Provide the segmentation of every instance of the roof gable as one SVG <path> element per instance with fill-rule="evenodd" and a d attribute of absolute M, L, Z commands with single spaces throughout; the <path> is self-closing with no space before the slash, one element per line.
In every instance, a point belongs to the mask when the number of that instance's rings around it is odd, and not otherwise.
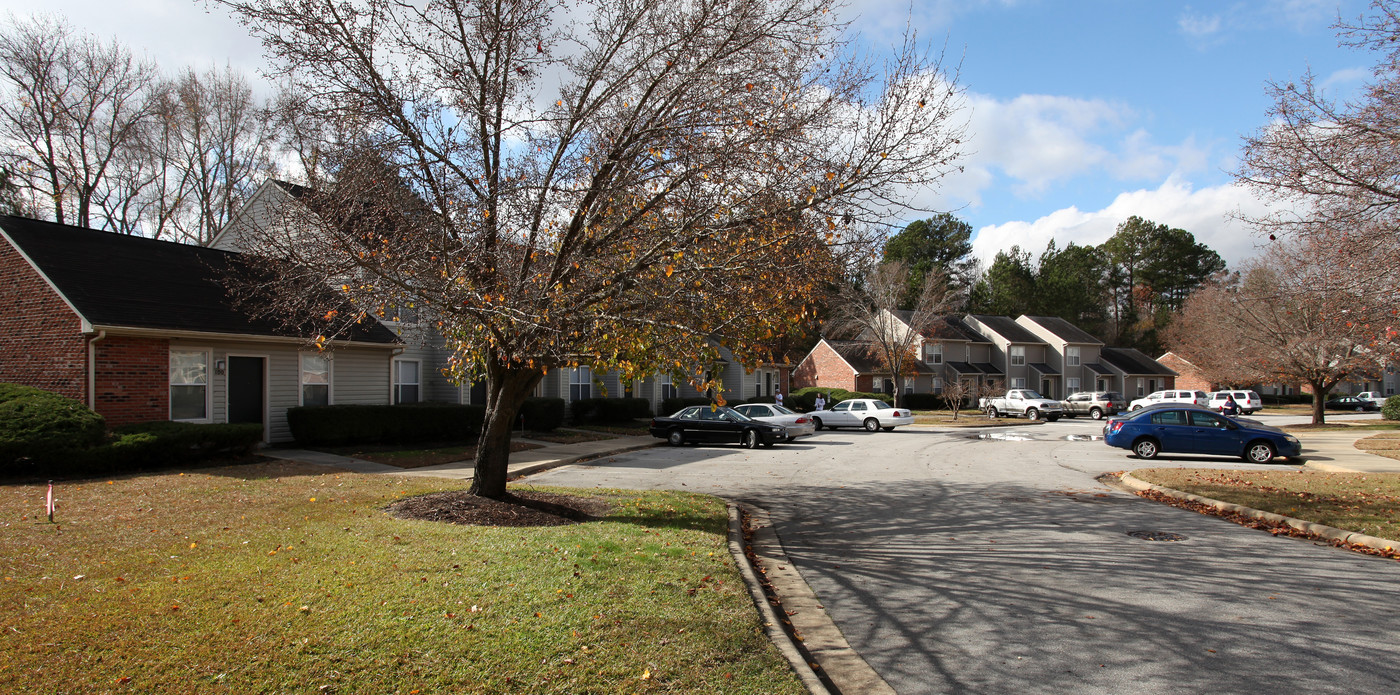
<path fill-rule="evenodd" d="M 0 229 L 90 325 L 293 338 L 308 338 L 271 320 L 255 318 L 234 309 L 223 279 L 237 269 L 238 253 L 15 217 L 0 216 Z M 374 321 L 359 327 L 349 340 L 389 344 L 399 342 L 391 331 Z"/>
<path fill-rule="evenodd" d="M 1100 357 L 1102 361 L 1126 374 L 1163 375 L 1174 376 L 1178 374 L 1145 354 L 1133 348 L 1120 348 L 1106 347 L 1101 350 Z"/>
<path fill-rule="evenodd" d="M 1027 330 L 1010 317 L 989 315 L 969 315 L 974 319 L 990 330 L 1009 342 L 1014 343 L 1045 344 L 1045 341 Z"/>
<path fill-rule="evenodd" d="M 1072 324 L 1068 321 L 1060 317 L 1026 316 L 1021 317 L 1036 324 L 1052 335 L 1067 343 L 1078 344 L 1103 345 L 1102 341 Z"/>

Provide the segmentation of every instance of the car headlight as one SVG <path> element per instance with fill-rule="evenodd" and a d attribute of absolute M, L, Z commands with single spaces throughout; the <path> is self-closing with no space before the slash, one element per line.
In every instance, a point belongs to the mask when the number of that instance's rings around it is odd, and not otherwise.
<path fill-rule="evenodd" d="M 1291 444 L 1296 444 L 1300 443 L 1298 439 L 1291 435 L 1284 436 L 1286 441 Z"/>

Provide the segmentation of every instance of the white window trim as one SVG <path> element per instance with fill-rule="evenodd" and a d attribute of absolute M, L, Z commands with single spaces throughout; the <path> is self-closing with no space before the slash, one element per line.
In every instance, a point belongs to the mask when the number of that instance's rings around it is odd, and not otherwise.
<path fill-rule="evenodd" d="M 1025 346 L 1008 346 L 1008 362 L 1009 366 L 1025 366 L 1026 362 L 1026 353 Z"/>
<path fill-rule="evenodd" d="M 167 379 L 167 419 L 176 422 L 209 423 L 213 422 L 213 383 L 214 369 L 212 351 L 208 349 L 197 349 L 179 348 L 172 346 L 168 351 L 166 375 Z M 179 385 L 198 385 L 196 384 L 176 384 L 171 382 L 170 367 L 170 360 L 176 352 L 187 353 L 199 353 L 204 356 L 205 376 L 205 381 L 203 385 L 205 390 L 205 416 L 201 418 L 176 420 L 173 416 L 173 396 L 172 387 Z"/>
<path fill-rule="evenodd" d="M 1012 385 L 1011 388 L 1014 389 L 1026 389 L 1026 379 L 1023 377 L 1016 377 L 1011 380 Z"/>
<path fill-rule="evenodd" d="M 1073 393 L 1081 391 L 1081 382 L 1080 378 L 1066 378 L 1066 389 L 1067 393 Z"/>
<path fill-rule="evenodd" d="M 915 385 L 915 377 L 903 377 L 903 394 L 910 394 L 914 393 Z"/>
<path fill-rule="evenodd" d="M 298 404 L 304 406 L 304 388 L 307 384 L 305 380 L 306 371 L 304 362 L 307 357 L 319 357 L 326 359 L 327 369 L 326 383 L 327 391 L 327 405 L 335 405 L 334 380 L 334 361 L 330 354 L 322 353 L 300 352 L 298 363 L 299 373 Z M 419 379 L 421 383 L 421 370 Z M 391 388 L 391 400 L 392 398 L 392 386 Z"/>
<path fill-rule="evenodd" d="M 1066 360 L 1066 366 L 1073 367 L 1077 367 L 1081 366 L 1081 349 L 1076 346 L 1067 346 L 1065 358 Z"/>
<path fill-rule="evenodd" d="M 568 402 L 574 402 L 583 398 L 577 399 L 573 398 L 574 386 L 578 385 L 582 386 L 587 384 L 589 392 L 585 398 L 592 399 L 593 374 L 590 367 L 580 366 L 569 370 L 568 397 Z M 582 370 L 587 370 L 588 376 L 586 381 L 581 379 Z"/>
<path fill-rule="evenodd" d="M 419 403 L 424 402 L 423 376 L 422 367 L 422 360 L 416 359 L 395 358 L 392 360 L 391 373 L 392 377 L 391 390 L 391 404 L 396 405 L 400 404 L 399 395 L 399 387 L 400 385 L 398 363 L 413 363 L 417 365 L 416 373 L 417 377 L 417 381 L 414 385 L 418 387 L 418 396 L 414 403 Z"/>
<path fill-rule="evenodd" d="M 943 351 L 943 345 L 940 343 L 933 343 L 928 345 L 928 349 L 926 353 L 926 363 L 935 365 L 942 364 L 944 360 Z"/>

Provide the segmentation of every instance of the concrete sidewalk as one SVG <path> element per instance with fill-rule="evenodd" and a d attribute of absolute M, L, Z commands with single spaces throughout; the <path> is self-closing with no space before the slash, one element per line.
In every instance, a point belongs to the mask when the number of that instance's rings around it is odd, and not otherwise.
<path fill-rule="evenodd" d="M 658 445 L 662 440 L 649 436 L 625 436 L 610 439 L 570 444 L 556 444 L 529 439 L 530 443 L 542 444 L 541 448 L 511 453 L 508 474 L 512 479 L 558 466 Z M 466 460 L 418 468 L 401 468 L 346 456 L 304 449 L 267 449 L 260 452 L 268 457 L 337 467 L 357 473 L 457 479 L 471 479 L 475 473 L 472 460 Z"/>
<path fill-rule="evenodd" d="M 1329 472 L 1355 472 L 1400 473 L 1400 460 L 1388 458 L 1357 449 L 1354 442 L 1378 433 L 1377 431 L 1324 431 L 1313 433 L 1295 433 L 1303 447 L 1302 457 L 1306 460 L 1304 467 Z"/>

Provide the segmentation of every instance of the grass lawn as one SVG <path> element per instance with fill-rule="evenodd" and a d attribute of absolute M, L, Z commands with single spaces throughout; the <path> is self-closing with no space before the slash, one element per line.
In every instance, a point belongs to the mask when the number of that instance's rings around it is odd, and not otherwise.
<path fill-rule="evenodd" d="M 406 448 L 402 445 L 371 445 L 328 447 L 320 447 L 319 450 L 403 468 L 416 468 L 473 459 L 476 451 L 475 443 L 469 444 L 456 444 L 423 448 Z M 523 451 L 541 448 L 538 444 L 520 442 L 511 442 L 511 452 Z"/>
<path fill-rule="evenodd" d="M 612 435 L 599 432 L 587 432 L 570 429 L 572 430 L 556 430 L 549 432 L 527 432 L 519 436 L 529 439 L 544 441 L 560 444 L 573 444 L 594 441 L 600 441 L 616 438 Z"/>
<path fill-rule="evenodd" d="M 1400 432 L 1390 432 L 1375 435 L 1359 440 L 1355 444 L 1356 448 L 1374 454 L 1400 460 Z"/>
<path fill-rule="evenodd" d="M 1384 538 L 1400 540 L 1400 474 L 1354 473 L 1333 473 L 1310 471 L 1255 471 L 1204 469 L 1153 468 L 1133 471 L 1133 475 L 1145 481 L 1210 498 Z"/>
<path fill-rule="evenodd" d="M 43 485 L 0 486 L 0 692 L 103 692 L 574 693 L 688 692 L 799 693 L 803 689 L 767 639 L 726 547 L 724 503 L 712 497 L 674 493 L 602 491 L 614 504 L 606 519 L 593 523 L 533 529 L 470 527 L 392 519 L 381 508 L 406 496 L 462 487 L 455 481 L 325 473 L 326 468 L 275 463 L 58 484 L 58 525 L 43 520 Z"/>
<path fill-rule="evenodd" d="M 649 429 L 650 421 L 635 420 L 630 423 L 599 425 L 590 424 L 575 426 L 571 429 L 578 429 L 608 434 L 616 436 L 645 436 L 650 434 Z"/>
<path fill-rule="evenodd" d="M 959 411 L 958 417 L 955 421 L 951 411 L 943 410 L 913 411 L 916 424 L 944 427 L 985 427 L 1014 426 L 1040 424 L 1036 421 L 1030 421 L 1023 418 L 1000 418 L 994 419 L 987 417 L 985 413 L 976 409 L 966 410 Z"/>
<path fill-rule="evenodd" d="M 1349 423 L 1344 421 L 1338 422 L 1328 422 L 1318 425 L 1309 424 L 1291 425 L 1281 427 L 1284 431 L 1297 432 L 1344 431 L 1364 431 L 1368 430 L 1383 431 L 1391 431 L 1400 430 L 1400 422 L 1394 421 L 1383 421 L 1365 420 Z"/>

